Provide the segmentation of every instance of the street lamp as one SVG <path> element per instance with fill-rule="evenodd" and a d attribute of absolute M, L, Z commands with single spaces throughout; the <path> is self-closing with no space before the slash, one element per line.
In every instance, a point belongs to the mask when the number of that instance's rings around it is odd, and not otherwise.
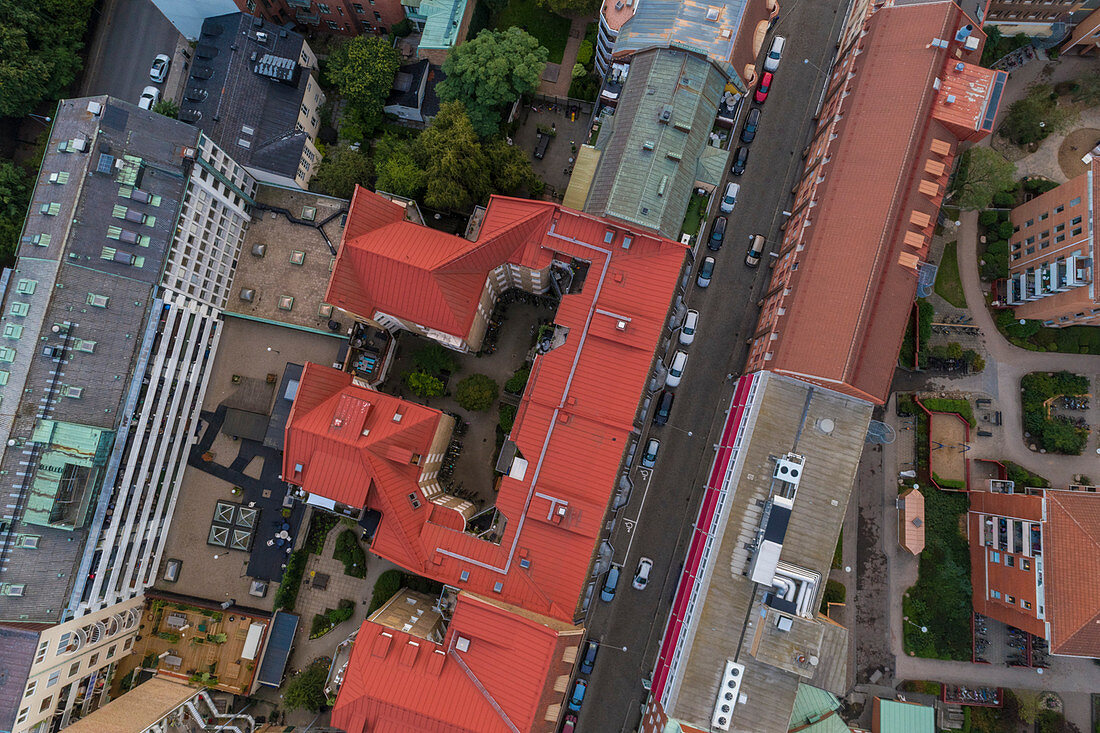
<path fill-rule="evenodd" d="M 605 647 L 619 650 L 620 651 L 627 652 L 629 647 L 625 646 L 618 646 L 604 643 L 599 641 L 589 640 L 589 644 L 590 643 L 594 644 L 599 647 Z"/>
<path fill-rule="evenodd" d="M 266 350 L 269 352 L 273 352 L 277 354 L 281 353 L 280 351 L 269 346 Z"/>
<path fill-rule="evenodd" d="M 32 113 L 28 113 L 27 116 L 33 118 L 48 124 L 52 122 L 52 117 L 40 115 Z"/>
<path fill-rule="evenodd" d="M 811 66 L 820 72 L 824 74 L 828 74 L 828 72 L 822 69 L 807 58 L 803 58 L 803 64 Z"/>
<path fill-rule="evenodd" d="M 919 625 L 911 621 L 908 616 L 904 616 L 903 619 L 905 622 L 919 629 L 923 633 L 928 633 L 928 627 L 926 626 Z"/>

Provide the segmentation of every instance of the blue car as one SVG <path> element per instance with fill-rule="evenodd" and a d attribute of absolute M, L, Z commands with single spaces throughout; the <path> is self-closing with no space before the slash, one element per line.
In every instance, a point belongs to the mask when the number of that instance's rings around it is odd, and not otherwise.
<path fill-rule="evenodd" d="M 608 573 L 604 584 L 601 590 L 601 600 L 605 602 L 610 602 L 613 600 L 620 574 L 620 568 L 616 566 L 612 566 Z"/>
<path fill-rule="evenodd" d="M 594 664 L 599 646 L 597 642 L 593 641 L 588 641 L 580 666 L 580 670 L 582 674 L 591 674 L 594 668 Z"/>
<path fill-rule="evenodd" d="M 571 697 L 568 704 L 568 708 L 573 711 L 578 712 L 581 708 L 586 690 L 587 684 L 584 680 L 577 680 Z"/>

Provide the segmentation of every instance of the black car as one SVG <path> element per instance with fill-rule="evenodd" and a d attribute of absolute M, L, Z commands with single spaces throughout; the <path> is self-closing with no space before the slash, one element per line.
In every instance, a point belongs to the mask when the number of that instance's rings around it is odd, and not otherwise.
<path fill-rule="evenodd" d="M 754 139 L 758 128 L 761 110 L 755 107 L 750 110 L 740 137 L 741 142 L 747 144 L 751 143 Z"/>
<path fill-rule="evenodd" d="M 653 418 L 654 425 L 661 426 L 665 425 L 669 419 L 675 395 L 671 390 L 663 390 L 658 397 L 656 407 Z"/>
<path fill-rule="evenodd" d="M 716 218 L 710 237 L 707 243 L 708 250 L 719 251 L 723 243 L 727 225 L 727 218 L 723 216 Z"/>
<path fill-rule="evenodd" d="M 749 152 L 749 148 L 742 146 L 737 149 L 733 165 L 730 172 L 735 176 L 741 176 L 745 171 Z"/>
<path fill-rule="evenodd" d="M 594 668 L 594 663 L 598 652 L 599 644 L 591 640 L 587 643 L 580 667 L 581 674 L 591 674 Z"/>

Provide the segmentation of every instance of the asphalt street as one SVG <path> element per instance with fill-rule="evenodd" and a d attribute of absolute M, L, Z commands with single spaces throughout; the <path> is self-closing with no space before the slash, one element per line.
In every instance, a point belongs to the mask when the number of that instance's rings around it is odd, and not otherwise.
<path fill-rule="evenodd" d="M 145 86 L 157 86 L 164 97 L 176 99 L 187 59 L 177 49 L 187 48 L 186 42 L 181 35 L 150 0 L 109 0 L 104 5 L 89 55 L 88 65 L 81 87 L 81 96 L 108 94 L 136 105 Z M 162 53 L 173 57 L 169 76 L 165 83 L 156 83 L 151 80 L 149 71 L 155 57 Z"/>
<path fill-rule="evenodd" d="M 717 254 L 698 246 L 696 268 L 704 256 L 713 255 L 717 260 L 714 278 L 708 290 L 698 288 L 693 279 L 686 295 L 687 306 L 700 312 L 699 330 L 691 347 L 678 346 L 675 333 L 665 359 L 680 347 L 689 353 L 686 371 L 677 392 L 669 424 L 643 432 L 640 447 L 652 436 L 662 441 L 654 472 L 636 467 L 632 474 L 634 485 L 629 502 L 619 513 L 612 536 L 613 563 L 624 568 L 613 602 L 592 601 L 586 621 L 589 637 L 604 645 L 600 650 L 579 717 L 579 731 L 608 732 L 636 729 L 647 694 L 642 682 L 652 671 L 708 471 L 733 387 L 730 375 L 739 375 L 747 355 L 746 341 L 756 324 L 758 302 L 766 289 L 772 257 L 766 254 L 758 269 L 745 266 L 748 238 L 755 233 L 768 236 L 768 253 L 776 251 L 782 237 L 780 226 L 792 200 L 791 192 L 802 166 L 801 154 L 812 132 L 813 119 L 848 3 L 841 0 L 783 2 L 779 19 L 765 43 L 767 50 L 774 35 L 784 35 L 788 41 L 768 99 L 762 107 L 760 130 L 751 146 L 746 173 L 737 179 L 742 188 L 722 248 Z M 630 586 L 634 572 L 642 556 L 655 561 L 648 589 L 639 592 Z M 711 234 L 708 221 L 700 239 Z"/>

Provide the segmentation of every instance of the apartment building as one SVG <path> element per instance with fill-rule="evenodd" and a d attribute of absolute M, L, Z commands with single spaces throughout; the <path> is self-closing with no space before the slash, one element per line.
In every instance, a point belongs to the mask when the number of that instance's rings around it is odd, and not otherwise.
<path fill-rule="evenodd" d="M 4 681 L 21 689 L 12 706 L 0 705 L 0 731 L 56 730 L 100 704 L 117 657 L 127 651 L 137 628 L 141 590 L 151 584 L 173 509 L 177 485 L 193 435 L 210 359 L 220 332 L 219 310 L 227 297 L 254 181 L 196 128 L 105 96 L 60 102 L 13 268 L 3 296 L 0 386 L 0 436 L 5 444 L 0 469 L 7 507 L 0 517 L 0 619 L 23 640 L 34 634 L 33 663 Z"/>
<path fill-rule="evenodd" d="M 1063 54 L 1073 51 L 1080 55 L 1085 56 L 1094 54 L 1100 46 L 1100 9 L 1095 9 L 1090 12 L 1075 25 L 1069 37 L 1062 44 L 1059 49 Z"/>
<path fill-rule="evenodd" d="M 1006 300 L 1020 318 L 1042 320 L 1045 326 L 1100 325 L 1100 296 L 1095 285 L 1095 208 L 1100 177 L 1100 160 L 1092 159 L 1086 172 L 1047 192 L 1031 199 L 1012 211 L 1010 217 L 1014 231 L 1009 241 L 1009 277 L 1006 283 Z"/>
<path fill-rule="evenodd" d="M 598 21 L 597 42 L 594 50 L 595 66 L 600 76 L 606 76 L 610 68 L 612 54 L 620 31 L 625 23 L 634 15 L 642 0 L 604 0 L 601 6 Z"/>
<path fill-rule="evenodd" d="M 1000 26 L 1003 35 L 1013 35 L 1023 33 L 1033 36 L 1050 36 L 1057 30 L 1063 28 L 1070 15 L 1086 6 L 1085 0 L 990 0 L 986 6 L 984 23 Z"/>
<path fill-rule="evenodd" d="M 1092 579 L 1100 569 L 1100 498 L 1093 487 L 1074 487 L 1070 490 L 1028 488 L 1003 480 L 991 480 L 987 489 L 971 491 L 968 524 L 974 611 L 1048 640 L 1051 654 L 1090 657 L 1100 656 L 1100 632 L 1096 629 L 1100 611 L 1100 593 Z"/>
<path fill-rule="evenodd" d="M 306 189 L 322 158 L 315 144 L 320 127 L 320 109 L 326 99 L 317 80 L 318 59 L 303 36 L 264 20 L 238 12 L 205 19 L 180 109 L 179 119 L 191 123 L 232 156 L 257 181 Z"/>
<path fill-rule="evenodd" d="M 935 271 L 924 264 L 959 140 L 977 141 L 991 133 L 1007 75 L 976 66 L 984 40 L 974 21 L 951 1 L 854 5 L 852 11 L 866 13 L 862 20 L 850 18 L 825 91 L 817 128 L 806 152 L 806 163 L 774 263 L 746 368 L 786 374 L 879 403 L 886 400 L 910 310 L 921 278 L 930 282 Z"/>
<path fill-rule="evenodd" d="M 363 0 L 357 3 L 346 0 L 330 0 L 326 3 L 313 0 L 234 0 L 242 12 L 261 17 L 280 26 L 292 25 L 317 31 L 351 36 L 372 33 L 384 36 L 393 25 L 405 18 L 404 4 L 398 0 Z"/>

